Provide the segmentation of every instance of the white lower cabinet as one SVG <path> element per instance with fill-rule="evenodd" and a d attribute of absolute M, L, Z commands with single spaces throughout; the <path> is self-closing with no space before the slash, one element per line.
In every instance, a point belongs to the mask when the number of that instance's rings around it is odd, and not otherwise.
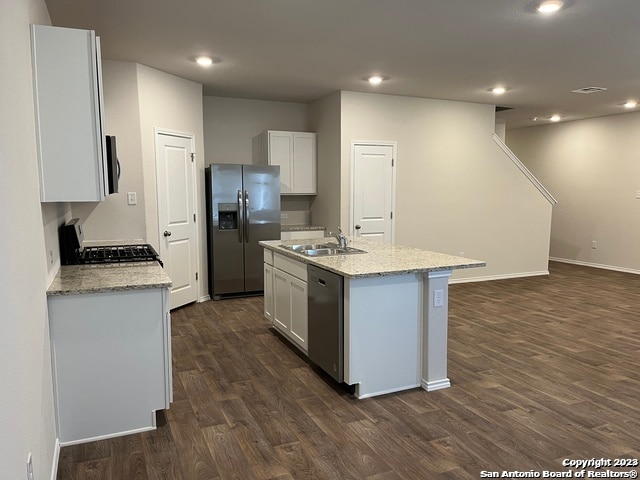
<path fill-rule="evenodd" d="M 58 437 L 62 445 L 80 443 L 147 430 L 155 428 L 155 411 L 168 408 L 172 398 L 170 318 L 167 289 L 148 289 L 87 294 L 50 296 L 48 302 Z"/>
<path fill-rule="evenodd" d="M 270 293 L 265 287 L 265 317 L 271 320 L 274 326 L 304 352 L 307 352 L 307 328 L 308 320 L 306 264 L 274 253 L 274 264 L 273 268 L 265 262 L 265 280 L 270 269 L 273 281 Z M 271 307 L 271 315 L 266 314 Z"/>

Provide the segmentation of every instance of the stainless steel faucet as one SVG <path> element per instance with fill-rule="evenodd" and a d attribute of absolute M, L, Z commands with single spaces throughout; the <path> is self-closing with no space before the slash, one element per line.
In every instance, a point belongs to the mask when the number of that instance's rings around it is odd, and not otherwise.
<path fill-rule="evenodd" d="M 333 232 L 329 231 L 329 236 L 331 236 L 335 238 L 338 242 L 340 248 L 346 248 L 347 246 L 347 238 L 342 231 L 340 227 L 338 227 L 338 233 Z"/>

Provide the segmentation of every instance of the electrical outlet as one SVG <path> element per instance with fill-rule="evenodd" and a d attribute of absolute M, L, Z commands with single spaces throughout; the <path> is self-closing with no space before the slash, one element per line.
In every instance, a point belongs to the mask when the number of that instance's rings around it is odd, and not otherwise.
<path fill-rule="evenodd" d="M 594 240 L 592 242 L 592 249 L 597 249 L 597 242 L 598 241 Z"/>
<path fill-rule="evenodd" d="M 284 213 L 281 213 L 281 219 L 288 219 L 288 214 Z"/>
<path fill-rule="evenodd" d="M 137 205 L 137 193 L 135 192 L 128 192 L 127 195 L 127 201 L 128 205 Z"/>
<path fill-rule="evenodd" d="M 444 307 L 444 291 L 441 289 L 437 290 L 434 290 L 433 305 L 434 308 Z"/>
<path fill-rule="evenodd" d="M 32 461 L 32 456 L 31 452 L 29 452 L 26 465 L 27 473 L 27 480 L 34 480 L 33 466 Z"/>
<path fill-rule="evenodd" d="M 54 251 L 50 250 L 49 251 L 50 264 L 53 264 L 54 263 L 53 252 Z"/>
<path fill-rule="evenodd" d="M 636 199 L 640 199 L 640 190 L 637 190 L 636 193 L 635 197 Z"/>

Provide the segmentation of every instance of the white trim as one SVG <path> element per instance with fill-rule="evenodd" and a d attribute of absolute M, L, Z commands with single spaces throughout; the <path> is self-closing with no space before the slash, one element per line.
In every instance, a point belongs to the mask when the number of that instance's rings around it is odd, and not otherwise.
<path fill-rule="evenodd" d="M 351 140 L 351 147 L 350 183 L 349 212 L 349 225 L 348 229 L 351 235 L 355 236 L 354 231 L 354 214 L 353 210 L 354 206 L 355 177 L 354 173 L 355 163 L 355 150 L 356 146 L 388 146 L 392 147 L 393 166 L 392 167 L 392 188 L 391 209 L 393 213 L 391 220 L 391 243 L 395 245 L 396 225 L 395 227 L 396 216 L 396 172 L 398 160 L 397 149 L 397 141 L 369 141 Z"/>
<path fill-rule="evenodd" d="M 421 387 L 428 392 L 430 392 L 447 388 L 451 387 L 450 378 L 444 378 L 444 379 L 433 381 L 427 382 L 423 380 L 421 383 Z"/>
<path fill-rule="evenodd" d="M 588 267 L 601 269 L 633 274 L 640 274 L 640 270 L 632 269 L 624 267 L 607 265 L 594 263 L 575 260 L 570 259 L 566 259 L 554 257 L 550 257 L 549 260 L 558 262 Z"/>
<path fill-rule="evenodd" d="M 355 395 L 359 400 L 373 397 L 397 392 L 401 391 L 405 391 L 409 389 L 416 388 L 422 386 L 419 384 L 413 384 L 395 388 L 382 390 L 374 392 L 371 392 L 361 395 L 358 394 L 360 385 L 359 382 L 356 386 L 356 391 Z"/>
<path fill-rule="evenodd" d="M 195 139 L 196 134 L 169 130 L 157 127 L 154 127 L 154 164 L 156 176 L 155 182 L 156 184 L 156 219 L 158 228 L 157 235 L 159 248 L 162 241 L 162 230 L 159 214 L 160 197 L 159 182 L 158 156 L 157 145 L 159 135 L 171 136 L 181 138 L 189 139 L 191 144 L 191 151 L 195 157 L 192 163 L 193 212 L 196 216 L 195 231 L 195 248 L 196 252 L 195 265 L 195 271 L 199 273 L 201 264 L 200 243 L 200 233 L 199 222 L 206 220 L 199 210 L 198 194 L 200 181 L 198 177 L 199 173 L 197 166 L 197 162 L 198 154 L 196 150 Z M 200 290 L 200 274 L 198 274 L 195 284 L 197 301 Z"/>
<path fill-rule="evenodd" d="M 474 277 L 455 279 L 450 279 L 449 283 L 451 284 L 466 283 L 488 281 L 499 280 L 504 280 L 522 278 L 537 276 L 548 276 L 550 271 L 546 270 L 547 271 L 524 272 L 509 274 L 495 275 L 478 277 Z"/>
<path fill-rule="evenodd" d="M 59 461 L 60 449 L 60 443 L 59 438 L 56 438 L 56 440 L 54 448 L 54 453 L 52 461 L 52 467 L 51 471 L 50 480 L 56 480 Z"/>
<path fill-rule="evenodd" d="M 429 271 L 427 275 L 429 279 L 441 278 L 450 277 L 452 273 L 452 270 L 438 270 L 434 271 Z"/>
<path fill-rule="evenodd" d="M 200 297 L 197 303 L 200 303 L 211 300 L 211 298 L 209 294 L 207 294 Z"/>
<path fill-rule="evenodd" d="M 82 439 L 74 440 L 66 442 L 60 442 L 59 446 L 63 447 L 98 441 L 103 440 L 134 434 L 141 433 L 149 431 L 156 430 L 157 426 L 152 426 L 148 427 L 144 427 L 127 431 L 120 432 L 104 435 Z"/>
<path fill-rule="evenodd" d="M 552 205 L 557 204 L 557 200 L 553 196 L 542 184 L 516 156 L 511 150 L 502 140 L 499 136 L 493 133 L 493 140 L 529 180 Z"/>

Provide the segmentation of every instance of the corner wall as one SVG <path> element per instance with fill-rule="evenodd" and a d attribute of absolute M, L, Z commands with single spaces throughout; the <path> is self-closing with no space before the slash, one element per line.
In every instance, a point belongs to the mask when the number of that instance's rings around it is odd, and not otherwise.
<path fill-rule="evenodd" d="M 142 161 L 142 170 L 144 182 L 145 231 L 147 242 L 151 244 L 159 251 L 160 237 L 158 221 L 158 210 L 156 179 L 155 141 L 154 128 L 194 135 L 196 159 L 196 183 L 197 195 L 198 243 L 200 280 L 199 285 L 199 299 L 208 295 L 206 252 L 204 193 L 204 170 L 205 166 L 203 120 L 203 106 L 202 85 L 197 83 L 138 64 L 136 64 L 138 88 Z"/>
<path fill-rule="evenodd" d="M 57 457 L 51 360 L 46 297 L 49 258 L 43 228 L 47 222 L 54 221 L 59 212 L 64 216 L 65 206 L 53 204 L 45 209 L 40 202 L 35 129 L 29 23 L 51 24 L 44 0 L 3 0 L 0 4 L 0 136 L 0 163 L 4 171 L 0 177 L 0 243 L 4 252 L 0 257 L 0 415 L 0 477 L 8 479 L 25 479 L 27 455 L 31 452 L 36 479 L 50 479 Z"/>
<path fill-rule="evenodd" d="M 640 221 L 640 200 L 635 197 L 640 188 L 640 113 L 627 113 L 617 115 L 507 131 L 507 143 L 523 162 L 552 192 L 558 200 L 554 213 L 551 230 L 550 257 L 569 262 L 640 273 Z M 597 241 L 597 249 L 592 248 L 592 241 Z"/>
<path fill-rule="evenodd" d="M 311 219 L 314 224 L 323 225 L 329 230 L 333 230 L 340 225 L 341 197 L 340 193 L 341 177 L 341 92 L 337 92 L 312 103 L 310 109 L 310 124 L 311 130 L 317 132 L 317 177 L 318 195 L 312 206 Z"/>
<path fill-rule="evenodd" d="M 544 274 L 548 272 L 548 251 L 552 208 L 548 202 L 493 141 L 495 119 L 493 106 L 450 101 L 342 91 L 341 123 L 342 127 L 341 152 L 341 202 L 340 215 L 342 225 L 349 226 L 351 178 L 351 141 L 396 141 L 398 145 L 396 180 L 396 243 L 487 261 L 487 267 L 454 272 L 454 279 L 491 279 Z"/>

